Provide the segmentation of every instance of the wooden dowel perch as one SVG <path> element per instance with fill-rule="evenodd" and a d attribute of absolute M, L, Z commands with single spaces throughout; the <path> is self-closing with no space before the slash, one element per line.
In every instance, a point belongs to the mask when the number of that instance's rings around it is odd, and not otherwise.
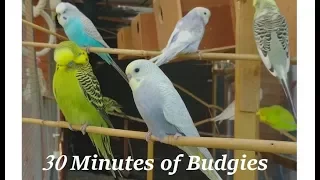
<path fill-rule="evenodd" d="M 197 101 L 208 108 L 213 108 L 217 109 L 221 111 L 223 111 L 223 108 L 222 108 L 218 106 L 213 104 L 209 104 L 204 101 L 187 90 L 181 86 L 177 84 L 173 83 L 174 87 L 175 87 L 182 91 Z"/>
<path fill-rule="evenodd" d="M 182 58 L 186 60 L 200 60 L 199 56 L 201 56 L 201 60 L 214 61 L 219 60 L 243 60 L 256 61 L 261 59 L 258 55 L 250 54 L 245 54 L 223 53 L 204 53 L 200 55 L 196 53 L 191 53 L 193 54 L 177 55 L 177 58 Z M 160 51 L 150 51 L 138 50 L 122 49 L 110 48 L 106 48 L 88 47 L 89 52 L 103 53 L 116 54 L 129 55 L 146 57 L 149 56 L 156 56 L 160 54 Z M 29 42 L 23 41 L 22 44 L 24 46 L 40 47 L 55 48 L 57 47 L 57 44 L 40 43 L 36 42 Z M 292 64 L 296 64 L 296 60 L 292 58 L 291 62 Z M 85 46 L 81 48 L 85 49 Z"/>
<path fill-rule="evenodd" d="M 165 138 L 164 143 L 172 145 L 185 146 L 202 147 L 224 149 L 232 149 L 253 151 L 262 152 L 267 152 L 289 154 L 296 154 L 297 150 L 297 146 L 295 142 L 278 141 L 264 140 L 244 139 L 224 138 L 202 137 L 180 137 L 176 140 L 172 136 Z M 123 137 L 137 139 L 145 140 L 146 134 L 145 132 L 132 131 L 126 130 L 106 128 L 90 126 L 86 127 L 86 132 L 102 134 L 110 136 Z M 24 123 L 28 123 L 48 126 L 53 127 L 68 128 L 68 123 L 60 121 L 59 122 L 55 121 L 44 120 L 27 118 L 23 118 L 22 121 Z M 81 127 L 80 125 L 71 125 L 74 130 L 80 131 Z M 151 138 L 154 142 L 157 139 L 153 136 Z"/>
<path fill-rule="evenodd" d="M 176 57 L 185 59 L 204 60 L 208 60 L 212 61 L 217 60 L 260 60 L 260 57 L 258 55 L 250 54 L 243 54 L 225 53 L 228 52 L 234 51 L 235 47 L 236 46 L 225 46 L 227 47 L 222 47 L 210 49 L 202 50 L 202 52 L 213 52 L 211 53 L 201 53 L 201 55 L 197 54 L 179 55 Z M 120 54 L 127 55 L 142 56 L 146 57 L 147 56 L 155 56 L 160 54 L 160 52 L 156 51 L 131 50 L 123 49 L 101 48 L 92 48 L 88 48 L 90 52 L 104 52 L 112 54 Z M 54 35 L 61 39 L 66 40 L 68 40 L 68 38 L 46 29 L 26 20 L 22 20 L 23 23 L 34 28 L 44 32 L 50 34 Z M 44 43 L 40 43 L 32 44 L 34 42 L 23 42 L 23 45 L 27 46 L 42 47 L 54 48 L 57 46 L 56 45 Z M 291 64 L 296 64 L 297 62 L 296 57 L 292 58 L 291 59 Z"/>
<path fill-rule="evenodd" d="M 67 40 L 69 39 L 57 33 L 51 31 L 47 29 L 42 27 L 30 22 L 23 19 L 22 18 L 22 22 L 27 25 L 32 27 L 33 28 L 49 34 L 51 34 L 57 37 L 58 38 L 62 39 L 63 40 Z"/>

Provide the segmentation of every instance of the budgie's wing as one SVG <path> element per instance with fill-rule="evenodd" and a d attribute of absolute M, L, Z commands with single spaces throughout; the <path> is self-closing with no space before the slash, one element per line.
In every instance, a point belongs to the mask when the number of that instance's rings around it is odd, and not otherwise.
<path fill-rule="evenodd" d="M 280 14 L 277 14 L 277 18 L 276 22 L 278 27 L 276 33 L 278 38 L 281 43 L 283 49 L 286 53 L 287 63 L 285 69 L 286 72 L 288 72 L 290 68 L 290 58 L 289 45 L 289 41 L 288 26 L 287 22 L 284 16 Z"/>
<path fill-rule="evenodd" d="M 176 26 L 173 32 L 172 32 L 167 43 L 166 47 L 161 50 L 162 53 L 166 51 L 169 46 L 172 42 L 173 37 L 175 41 L 176 37 L 177 39 L 177 35 L 179 31 L 179 30 Z M 149 60 L 152 62 L 153 62 L 157 60 L 160 56 L 161 54 L 159 55 L 154 57 Z"/>
<path fill-rule="evenodd" d="M 156 64 L 159 66 L 171 60 L 178 54 L 182 52 L 191 44 L 197 40 L 197 38 L 189 31 L 183 30 L 185 31 L 180 31 L 178 32 L 172 37 L 171 42 L 163 51 L 161 55 L 159 55 L 156 59 Z"/>
<path fill-rule="evenodd" d="M 259 54 L 264 64 L 268 70 L 273 76 L 277 76 L 276 72 L 275 72 L 269 59 L 268 54 L 270 52 L 271 48 L 271 35 L 272 29 L 271 25 L 272 21 L 272 16 L 264 15 L 254 19 L 253 26 L 254 37 L 255 39 L 258 51 Z"/>
<path fill-rule="evenodd" d="M 271 30 L 266 29 L 266 18 L 263 16 L 260 17 L 254 20 L 253 29 L 254 27 L 254 35 L 257 47 L 258 52 L 264 64 L 270 73 L 274 76 L 276 76 L 276 73 L 273 68 L 268 56 L 268 52 L 270 51 L 271 34 Z"/>
<path fill-rule="evenodd" d="M 106 113 L 107 112 L 115 112 L 123 114 L 121 113 L 123 113 L 121 109 L 123 107 L 115 101 L 115 100 L 108 97 L 103 97 L 104 102 L 105 106 Z"/>
<path fill-rule="evenodd" d="M 170 36 L 166 46 L 166 48 L 175 41 L 178 36 L 177 36 L 180 30 L 180 26 L 182 25 L 183 21 L 183 19 L 180 19 L 177 23 L 173 31 Z"/>
<path fill-rule="evenodd" d="M 271 36 L 272 32 L 276 32 L 279 39 L 281 43 L 283 48 L 287 53 L 287 58 L 289 58 L 288 37 L 288 29 L 287 24 L 285 19 L 282 15 L 277 13 L 278 14 L 272 15 L 263 15 L 256 18 L 255 18 L 253 26 L 254 31 L 254 35 L 258 51 L 266 67 L 273 76 L 277 76 L 276 72 L 275 72 L 269 59 L 268 53 L 271 51 Z M 286 67 L 287 69 L 290 67 Z M 290 63 L 289 60 L 288 63 Z"/>
<path fill-rule="evenodd" d="M 82 17 L 81 15 L 81 20 L 84 26 L 84 29 L 87 35 L 94 39 L 95 39 L 103 45 L 104 47 L 109 48 L 109 47 L 106 42 L 105 42 L 100 34 L 90 19 L 83 15 Z"/>
<path fill-rule="evenodd" d="M 113 126 L 106 111 L 103 96 L 102 97 L 100 86 L 98 81 L 92 70 L 90 66 L 90 70 L 88 66 L 88 70 L 78 70 L 76 76 L 77 79 L 83 92 L 87 99 L 99 112 L 108 125 L 109 126 L 113 128 Z"/>
<path fill-rule="evenodd" d="M 163 113 L 166 120 L 167 121 L 171 124 L 176 127 L 179 133 L 186 136 L 194 136 L 198 137 L 200 135 L 195 127 L 191 117 L 183 101 L 178 93 L 172 85 L 162 84 L 164 85 L 159 85 L 160 89 L 159 87 L 160 92 L 164 98 L 163 108 Z"/>

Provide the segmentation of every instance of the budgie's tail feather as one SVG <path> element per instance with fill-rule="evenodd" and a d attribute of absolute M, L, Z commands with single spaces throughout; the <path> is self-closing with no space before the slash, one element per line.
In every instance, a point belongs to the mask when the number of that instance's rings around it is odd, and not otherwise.
<path fill-rule="evenodd" d="M 297 117 L 296 115 L 296 111 L 292 97 L 290 89 L 286 80 L 284 79 L 282 79 L 280 80 L 286 96 L 289 101 L 289 103 L 293 112 L 295 119 L 295 121 Z"/>
<path fill-rule="evenodd" d="M 128 84 L 129 82 L 126 75 L 121 69 L 115 62 L 111 62 L 113 63 L 111 64 L 118 72 L 125 80 Z"/>
<path fill-rule="evenodd" d="M 110 65 L 112 65 L 121 76 L 125 79 L 128 84 L 129 82 L 126 75 L 118 65 L 114 62 L 109 54 L 103 53 L 97 53 L 98 55 Z"/>
<path fill-rule="evenodd" d="M 211 121 L 219 122 L 220 125 L 222 122 L 222 121 L 227 120 L 222 118 L 223 112 L 221 113 L 215 117 L 211 119 L 213 120 Z"/>
<path fill-rule="evenodd" d="M 187 43 L 184 47 L 184 45 L 175 46 L 173 47 L 171 46 L 170 48 L 166 48 L 166 50 L 164 51 L 158 56 L 151 59 L 152 62 L 155 61 L 155 64 L 158 66 L 160 66 L 164 64 L 169 62 L 170 61 L 176 56 L 184 50 L 187 45 Z"/>
<path fill-rule="evenodd" d="M 92 142 L 96 148 L 99 156 L 103 156 L 105 159 L 109 159 L 112 163 L 112 159 L 114 159 L 114 157 L 112 153 L 112 151 L 110 147 L 110 140 L 108 136 L 106 136 L 98 134 L 92 133 L 88 133 L 88 135 L 90 138 Z M 110 169 L 112 170 L 110 170 L 113 176 L 113 177 L 117 179 L 118 176 L 115 174 L 114 170 Z M 119 170 L 118 171 L 120 177 L 123 177 Z"/>
<path fill-rule="evenodd" d="M 179 148 L 185 152 L 190 156 L 196 156 L 200 157 L 200 163 L 202 163 L 202 159 L 207 159 L 206 161 L 206 165 L 207 169 L 209 167 L 210 159 L 213 159 L 210 153 L 206 148 L 188 147 L 183 147 L 179 146 Z M 218 173 L 214 170 L 204 170 L 202 169 L 202 165 L 200 165 L 200 170 L 211 180 L 222 180 L 222 179 Z M 214 167 L 214 164 L 211 164 L 211 167 Z"/>

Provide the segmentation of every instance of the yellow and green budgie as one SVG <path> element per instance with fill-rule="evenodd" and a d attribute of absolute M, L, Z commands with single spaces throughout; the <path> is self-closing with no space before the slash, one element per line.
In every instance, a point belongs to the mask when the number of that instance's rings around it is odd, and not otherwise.
<path fill-rule="evenodd" d="M 293 115 L 286 109 L 279 105 L 272 105 L 274 106 L 260 108 L 257 112 L 256 114 L 260 117 L 260 121 L 279 131 L 287 131 L 285 132 L 295 131 L 297 128 L 297 126 Z"/>
<path fill-rule="evenodd" d="M 66 120 L 69 124 L 69 129 L 73 130 L 70 124 L 82 125 L 81 130 L 83 134 L 85 134 L 85 130 L 88 125 L 95 126 L 113 128 L 112 124 L 107 113 L 115 111 L 121 113 L 120 106 L 115 100 L 102 96 L 99 83 L 94 73 L 90 64 L 87 52 L 79 47 L 72 41 L 64 41 L 59 43 L 54 52 L 54 59 L 56 63 L 56 68 L 53 79 L 53 93 L 59 107 L 65 117 Z M 92 133 L 87 133 L 96 148 L 99 155 L 101 155 L 106 159 L 113 159 L 113 156 L 110 143 L 110 138 L 104 135 Z M 117 177 L 114 171 L 110 170 L 115 178 Z M 121 177 L 122 177 L 121 173 L 118 171 Z"/>

